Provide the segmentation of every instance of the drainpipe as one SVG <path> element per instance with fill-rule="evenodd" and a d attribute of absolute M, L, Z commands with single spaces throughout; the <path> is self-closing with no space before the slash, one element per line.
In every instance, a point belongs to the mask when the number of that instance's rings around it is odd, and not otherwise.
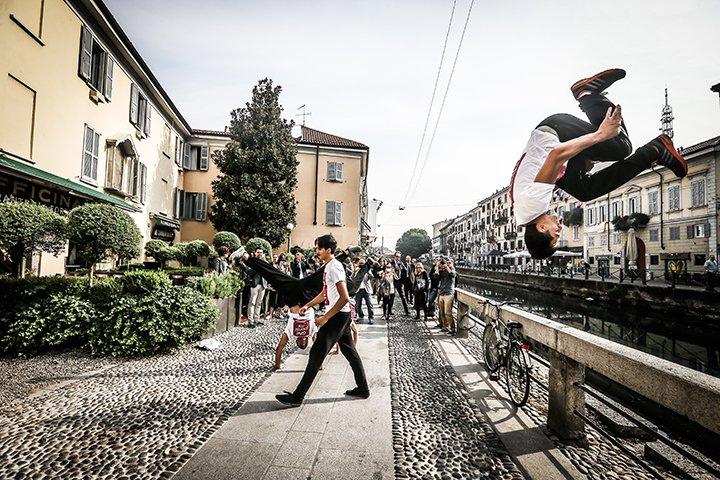
<path fill-rule="evenodd" d="M 663 250 L 665 249 L 664 238 L 664 225 L 663 214 L 664 210 L 663 205 L 663 176 L 661 172 L 652 169 L 653 172 L 659 175 L 660 179 L 660 189 L 659 194 L 660 206 L 659 211 L 660 209 L 660 237 L 661 249 Z"/>
<path fill-rule="evenodd" d="M 315 162 L 316 164 L 315 174 L 314 207 L 313 221 L 313 225 L 317 225 L 317 213 L 318 193 L 318 189 L 319 185 L 318 181 L 319 171 L 319 151 L 320 147 L 316 146 Z"/>
<path fill-rule="evenodd" d="M 608 193 L 607 196 L 606 200 L 607 216 L 608 220 L 607 233 L 607 248 L 608 252 L 611 252 L 610 235 L 610 227 L 611 221 L 609 220 L 610 214 L 610 193 Z"/>

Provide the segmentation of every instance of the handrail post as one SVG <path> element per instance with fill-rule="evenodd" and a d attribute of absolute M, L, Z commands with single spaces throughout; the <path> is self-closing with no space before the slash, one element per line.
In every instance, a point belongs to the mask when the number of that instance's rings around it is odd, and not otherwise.
<path fill-rule="evenodd" d="M 457 319 L 455 323 L 456 325 L 456 338 L 468 338 L 469 326 L 469 318 L 467 314 L 469 313 L 469 306 L 458 298 L 457 303 Z"/>
<path fill-rule="evenodd" d="M 583 385 L 585 378 L 585 366 L 551 348 L 550 352 L 549 389 L 549 398 L 547 422 L 549 428 L 564 439 L 584 442 L 585 438 L 585 422 L 573 412 L 577 411 L 585 415 L 585 392 L 576 386 L 576 384 Z"/>

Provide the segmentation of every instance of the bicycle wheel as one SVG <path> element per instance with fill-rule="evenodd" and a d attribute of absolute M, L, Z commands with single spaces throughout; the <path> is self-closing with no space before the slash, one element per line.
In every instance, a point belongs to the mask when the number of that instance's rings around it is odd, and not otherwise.
<path fill-rule="evenodd" d="M 506 380 L 508 393 L 513 404 L 517 407 L 522 407 L 527 401 L 529 393 L 530 383 L 530 366 L 529 357 L 526 351 L 522 349 L 519 342 L 514 341 L 509 344 L 506 368 Z"/>
<path fill-rule="evenodd" d="M 486 325 L 484 330 L 482 339 L 483 347 L 483 358 L 487 369 L 490 373 L 494 373 L 500 368 L 501 344 L 501 335 L 496 322 L 491 323 Z"/>

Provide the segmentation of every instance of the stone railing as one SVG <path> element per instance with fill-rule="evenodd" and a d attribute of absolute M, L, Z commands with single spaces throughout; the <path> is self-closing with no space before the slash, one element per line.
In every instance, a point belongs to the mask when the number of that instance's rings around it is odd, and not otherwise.
<path fill-rule="evenodd" d="M 646 398 L 716 433 L 720 433 L 720 416 L 717 409 L 720 404 L 720 379 L 711 376 L 557 322 L 511 306 L 501 306 L 500 310 L 503 322 L 518 322 L 522 324 L 522 335 L 546 346 L 549 350 L 550 369 L 549 382 L 548 427 L 564 438 L 574 439 L 584 437 L 585 423 L 575 412 L 585 415 L 585 392 L 578 386 L 583 386 L 586 368 L 601 374 Z M 469 318 L 466 314 L 470 313 L 487 322 L 490 318 L 488 308 L 495 312 L 495 307 L 489 306 L 486 298 L 461 289 L 456 289 L 458 328 L 459 335 L 467 336 Z"/>

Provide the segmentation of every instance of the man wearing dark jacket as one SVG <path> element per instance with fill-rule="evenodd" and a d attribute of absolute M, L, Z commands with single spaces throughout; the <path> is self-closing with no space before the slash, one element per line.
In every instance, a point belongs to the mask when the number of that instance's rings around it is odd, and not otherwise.
<path fill-rule="evenodd" d="M 247 276 L 247 284 L 250 288 L 250 295 L 247 314 L 248 318 L 248 327 L 253 329 L 257 325 L 261 325 L 264 323 L 260 319 L 264 296 L 267 283 L 264 277 L 248 266 L 243 262 L 240 263 Z M 253 253 L 254 257 L 259 260 L 263 260 L 265 255 L 264 250 L 258 246 Z"/>
<path fill-rule="evenodd" d="M 290 263 L 291 273 L 294 278 L 302 279 L 308 276 L 309 263 L 305 261 L 302 252 L 295 252 L 295 257 L 294 261 Z"/>
<path fill-rule="evenodd" d="M 410 274 L 402 261 L 401 251 L 396 251 L 394 254 L 394 258 L 392 262 L 396 274 L 398 278 L 394 283 L 395 290 L 402 302 L 406 316 L 410 314 L 407 303 L 407 300 L 405 292 L 405 287 Z"/>

